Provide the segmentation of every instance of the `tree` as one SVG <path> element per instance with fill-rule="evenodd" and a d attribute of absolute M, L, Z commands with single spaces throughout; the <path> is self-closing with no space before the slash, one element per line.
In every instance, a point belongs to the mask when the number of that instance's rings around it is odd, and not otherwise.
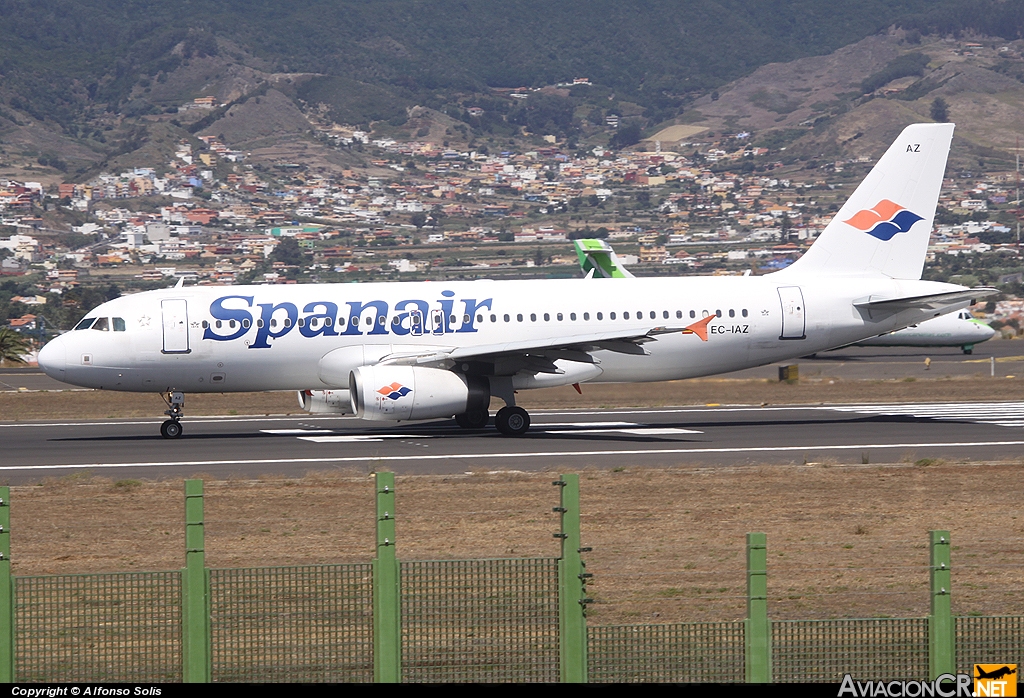
<path fill-rule="evenodd" d="M 287 265 L 302 265 L 304 261 L 304 256 L 297 240 L 293 237 L 285 237 L 276 247 L 270 256 L 271 261 L 277 261 L 282 262 Z"/>
<path fill-rule="evenodd" d="M 0 328 L 0 363 L 26 363 L 22 356 L 30 351 L 31 345 L 29 339 L 10 328 Z"/>
<path fill-rule="evenodd" d="M 948 119 L 948 106 L 944 99 L 938 97 L 933 100 L 930 110 L 931 117 L 935 122 L 945 123 Z"/>
<path fill-rule="evenodd" d="M 418 230 L 422 228 L 426 223 L 427 219 L 427 215 L 422 212 L 414 212 L 410 218 L 410 223 L 415 226 Z"/>

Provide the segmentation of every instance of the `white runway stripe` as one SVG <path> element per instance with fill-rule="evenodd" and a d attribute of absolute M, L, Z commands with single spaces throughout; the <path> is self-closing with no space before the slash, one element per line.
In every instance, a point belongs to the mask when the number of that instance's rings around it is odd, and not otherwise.
<path fill-rule="evenodd" d="M 909 403 L 903 404 L 832 406 L 832 410 L 843 412 L 876 415 L 899 416 L 908 416 L 946 421 L 958 421 L 1018 428 L 1024 427 L 1024 402 L 1003 402 L 1001 403 Z"/>

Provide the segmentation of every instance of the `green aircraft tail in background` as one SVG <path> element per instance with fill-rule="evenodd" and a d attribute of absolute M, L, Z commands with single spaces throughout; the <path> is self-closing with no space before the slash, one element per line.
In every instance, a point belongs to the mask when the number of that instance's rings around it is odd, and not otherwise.
<path fill-rule="evenodd" d="M 623 267 L 614 251 L 604 240 L 596 239 L 578 239 L 574 243 L 582 270 L 588 277 L 605 278 L 632 278 L 635 276 Z"/>

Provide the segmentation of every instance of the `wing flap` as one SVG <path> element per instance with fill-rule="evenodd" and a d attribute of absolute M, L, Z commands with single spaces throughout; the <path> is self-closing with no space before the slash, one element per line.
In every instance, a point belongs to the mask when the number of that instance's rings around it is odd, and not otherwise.
<path fill-rule="evenodd" d="M 910 309 L 925 310 L 940 310 L 954 305 L 975 301 L 998 293 L 997 289 L 989 287 L 978 287 L 972 289 L 936 294 L 895 298 L 874 299 L 870 298 L 854 302 L 854 307 L 875 311 L 897 312 Z"/>

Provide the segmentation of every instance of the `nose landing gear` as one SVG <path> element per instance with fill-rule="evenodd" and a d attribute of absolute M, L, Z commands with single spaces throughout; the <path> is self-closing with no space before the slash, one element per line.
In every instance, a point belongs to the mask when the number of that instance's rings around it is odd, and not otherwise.
<path fill-rule="evenodd" d="M 180 437 L 182 433 L 182 426 L 179 421 L 183 417 L 184 397 L 183 392 L 177 391 L 168 391 L 167 396 L 163 398 L 169 409 L 163 412 L 171 418 L 162 423 L 160 430 L 161 436 L 166 439 L 172 439 Z"/>

